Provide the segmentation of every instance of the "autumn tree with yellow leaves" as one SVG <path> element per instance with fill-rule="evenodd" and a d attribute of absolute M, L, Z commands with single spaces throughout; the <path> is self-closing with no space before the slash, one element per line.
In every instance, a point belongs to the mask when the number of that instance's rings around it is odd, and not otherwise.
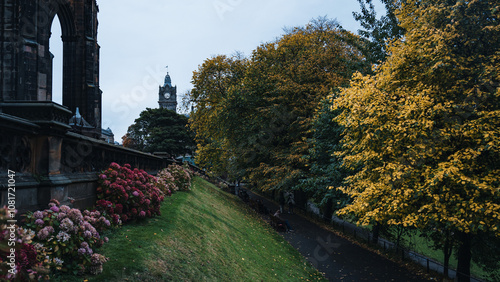
<path fill-rule="evenodd" d="M 343 110 L 336 121 L 345 127 L 343 159 L 346 167 L 359 169 L 358 173 L 349 177 L 341 190 L 353 197 L 353 202 L 342 210 L 340 214 L 354 214 L 363 225 L 381 222 L 396 226 L 413 227 L 421 230 L 434 229 L 450 232 L 459 243 L 458 256 L 458 281 L 469 281 L 472 239 L 482 234 L 500 235 L 500 29 L 498 23 L 500 7 L 497 1 L 407 1 L 396 14 L 406 32 L 404 37 L 391 43 L 387 48 L 389 55 L 386 61 L 376 67 L 374 75 L 356 75 L 335 101 L 335 108 Z"/>
<path fill-rule="evenodd" d="M 247 170 L 250 179 L 261 189 L 290 189 L 308 172 L 307 161 L 304 156 L 309 148 L 307 138 L 311 136 L 311 128 L 316 110 L 321 100 L 328 96 L 335 88 L 348 85 L 351 74 L 368 66 L 359 46 L 365 43 L 352 33 L 345 30 L 335 21 L 324 18 L 319 18 L 312 21 L 304 27 L 290 28 L 279 40 L 261 45 L 253 52 L 248 70 L 240 92 L 251 100 L 255 111 L 252 126 L 245 136 L 253 137 L 237 142 L 244 143 L 250 152 L 257 152 L 253 163 L 249 163 Z"/>
<path fill-rule="evenodd" d="M 197 154 L 196 161 L 200 166 L 217 175 L 226 175 L 233 171 L 232 177 L 237 177 L 236 165 L 234 164 L 236 152 L 231 147 L 230 140 L 233 133 L 231 129 L 235 125 L 231 122 L 238 122 L 243 118 L 239 116 L 248 112 L 241 110 L 231 110 L 231 103 L 235 101 L 235 96 L 234 88 L 240 84 L 247 67 L 248 61 L 239 54 L 230 57 L 223 55 L 214 56 L 200 65 L 198 70 L 193 72 L 193 88 L 188 94 L 188 98 L 193 107 L 189 120 L 189 125 L 196 134 L 195 140 L 197 145 L 196 154 Z"/>
<path fill-rule="evenodd" d="M 352 74 L 368 65 L 359 46 L 366 43 L 358 37 L 342 28 L 337 22 L 323 18 L 317 18 L 305 26 L 288 29 L 284 35 L 274 41 L 262 44 L 256 48 L 248 59 L 238 57 L 216 56 L 207 60 L 194 72 L 193 87 L 190 97 L 195 107 L 190 119 L 191 128 L 196 132 L 198 145 L 197 158 L 200 165 L 221 174 L 232 171 L 235 177 L 245 177 L 262 190 L 291 188 L 307 169 L 307 160 L 303 157 L 309 146 L 307 142 L 314 114 L 319 102 L 330 94 L 333 89 L 347 85 Z"/>

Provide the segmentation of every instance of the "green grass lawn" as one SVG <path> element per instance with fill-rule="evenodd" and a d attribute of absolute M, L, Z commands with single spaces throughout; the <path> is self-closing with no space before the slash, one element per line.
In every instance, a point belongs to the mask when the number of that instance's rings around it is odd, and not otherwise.
<path fill-rule="evenodd" d="M 431 242 L 424 238 L 420 236 L 419 231 L 414 234 L 405 236 L 405 240 L 407 240 L 410 244 L 409 248 L 417 252 L 442 264 L 444 263 L 444 254 L 442 250 L 436 250 L 431 247 Z M 487 277 L 489 273 L 487 273 L 473 262 L 471 262 L 471 275 L 475 277 L 482 278 Z M 454 253 L 450 258 L 449 267 L 451 269 L 457 269 L 457 259 Z"/>
<path fill-rule="evenodd" d="M 139 223 L 127 225 L 109 235 L 110 241 L 98 251 L 111 259 L 104 266 L 104 272 L 97 276 L 73 278 L 73 281 L 135 281 L 264 281 L 324 280 L 323 276 L 307 262 L 303 257 L 266 223 L 244 205 L 234 196 L 223 192 L 197 176 L 193 181 L 191 192 L 178 192 L 164 202 L 161 216 Z M 61 277 L 65 281 L 69 281 L 68 277 Z"/>

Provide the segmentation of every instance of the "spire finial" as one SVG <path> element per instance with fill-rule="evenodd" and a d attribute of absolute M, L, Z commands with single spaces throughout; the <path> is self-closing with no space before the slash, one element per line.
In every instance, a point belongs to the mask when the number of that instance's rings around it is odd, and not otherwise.
<path fill-rule="evenodd" d="M 168 75 L 168 65 L 166 66 L 167 72 Z"/>

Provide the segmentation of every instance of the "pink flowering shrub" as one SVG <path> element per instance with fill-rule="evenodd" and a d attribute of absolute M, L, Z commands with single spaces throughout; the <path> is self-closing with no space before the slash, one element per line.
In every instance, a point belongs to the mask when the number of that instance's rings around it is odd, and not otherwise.
<path fill-rule="evenodd" d="M 54 271 L 54 270 L 72 273 L 76 274 L 90 265 L 90 261 L 95 249 L 103 245 L 104 241 L 101 237 L 99 233 L 111 226 L 110 222 L 98 212 L 94 212 L 84 211 L 83 213 L 78 209 L 73 209 L 65 205 L 61 205 L 57 200 L 50 200 L 49 209 L 42 211 L 30 212 L 26 214 L 25 225 L 34 235 L 33 242 L 35 248 L 44 261 L 44 267 Z"/>
<path fill-rule="evenodd" d="M 159 184 L 160 189 L 169 191 L 169 193 L 175 192 L 179 190 L 175 183 L 175 179 L 171 172 L 166 168 L 157 173 L 157 177 Z"/>
<path fill-rule="evenodd" d="M 25 229 L 16 225 L 15 224 L 13 230 L 11 225 L 6 223 L 8 219 L 10 219 L 7 208 L 5 207 L 0 208 L 0 281 L 35 281 L 41 279 L 41 274 L 36 270 L 41 266 L 41 262 L 38 259 L 36 250 L 33 245 L 29 244 L 34 236 L 34 232 Z M 15 233 L 15 241 L 10 241 L 12 229 Z M 11 248 L 15 249 L 14 257 L 12 257 Z"/>
<path fill-rule="evenodd" d="M 161 171 L 158 175 L 158 177 L 167 183 L 172 191 L 190 191 L 191 181 L 192 176 L 191 175 L 190 170 L 182 166 L 175 164 L 171 164 L 165 169 Z"/>
<path fill-rule="evenodd" d="M 171 196 L 174 191 L 173 176 L 169 175 L 163 175 L 161 176 L 159 172 L 156 177 L 154 177 L 152 182 L 154 186 L 158 188 L 163 194 L 167 196 Z"/>
<path fill-rule="evenodd" d="M 127 221 L 160 215 L 160 206 L 164 199 L 165 195 L 158 187 L 158 179 L 142 170 L 136 169 L 132 170 L 129 164 L 121 166 L 116 163 L 111 163 L 110 167 L 99 175 L 99 186 L 97 189 L 97 207 L 109 215 L 114 225 L 120 221 L 126 223 Z"/>

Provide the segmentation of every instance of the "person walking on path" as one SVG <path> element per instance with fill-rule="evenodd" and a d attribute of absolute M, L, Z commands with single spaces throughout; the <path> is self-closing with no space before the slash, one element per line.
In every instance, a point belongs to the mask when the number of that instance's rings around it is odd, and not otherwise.
<path fill-rule="evenodd" d="M 295 204 L 294 197 L 294 193 L 292 192 L 288 192 L 288 201 L 287 201 L 289 213 L 292 214 L 293 214 L 293 209 Z"/>
<path fill-rule="evenodd" d="M 279 194 L 279 209 L 282 214 L 284 211 L 285 200 L 285 196 L 283 191 L 280 191 Z"/>

